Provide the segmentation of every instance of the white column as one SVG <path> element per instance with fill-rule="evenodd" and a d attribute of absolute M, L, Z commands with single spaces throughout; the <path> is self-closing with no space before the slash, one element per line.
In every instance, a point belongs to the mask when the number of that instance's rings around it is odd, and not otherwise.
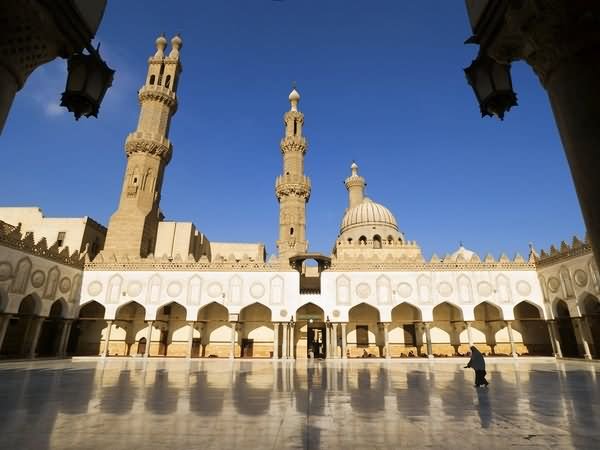
<path fill-rule="evenodd" d="M 342 343 L 342 357 L 343 359 L 347 359 L 347 344 L 346 329 L 347 323 L 341 323 Z"/>
<path fill-rule="evenodd" d="M 148 321 L 147 332 L 146 345 L 144 354 L 144 358 L 148 358 L 150 354 L 150 348 L 151 344 L 152 332 L 153 321 Z"/>
<path fill-rule="evenodd" d="M 576 321 L 576 328 L 583 346 L 584 352 L 584 359 L 593 359 L 590 351 L 589 345 L 584 327 L 584 323 L 583 318 L 577 316 Z"/>
<path fill-rule="evenodd" d="M 383 323 L 384 338 L 385 358 L 387 359 L 391 359 L 390 349 L 389 342 L 389 323 Z"/>
<path fill-rule="evenodd" d="M 547 321 L 548 325 L 548 329 L 553 346 L 553 350 L 555 351 L 555 357 L 561 358 L 563 357 L 559 339 L 558 336 L 559 336 L 555 320 Z"/>
<path fill-rule="evenodd" d="M 326 325 L 326 347 L 325 351 L 326 353 L 325 358 L 327 359 L 331 358 L 331 347 L 332 349 L 331 342 L 331 333 L 330 326 L 327 322 Z"/>
<path fill-rule="evenodd" d="M 66 353 L 66 349 L 68 341 L 73 320 L 65 320 L 61 331 L 61 335 L 57 351 L 57 356 L 63 358 Z"/>
<path fill-rule="evenodd" d="M 188 336 L 187 351 L 187 355 L 186 355 L 188 359 L 192 357 L 193 338 L 194 332 L 194 326 L 195 322 L 191 321 L 189 322 L 188 323 Z"/>
<path fill-rule="evenodd" d="M 433 358 L 432 344 L 431 339 L 430 326 L 430 322 L 426 322 L 424 323 L 425 327 L 426 340 L 427 350 L 427 354 L 429 358 Z"/>
<path fill-rule="evenodd" d="M 273 326 L 274 330 L 273 347 L 273 354 L 272 359 L 279 359 L 278 349 L 279 345 L 279 339 L 280 323 L 278 322 L 274 322 Z"/>
<path fill-rule="evenodd" d="M 468 340 L 469 348 L 473 346 L 472 332 L 471 328 L 471 324 L 470 320 L 465 322 L 466 326 Z"/>
<path fill-rule="evenodd" d="M 517 357 L 516 347 L 515 346 L 511 321 L 506 321 L 506 325 L 507 327 L 508 333 L 511 349 L 511 354 L 513 357 Z"/>
<path fill-rule="evenodd" d="M 290 349 L 288 354 L 290 359 L 295 359 L 295 323 L 294 325 L 290 324 L 289 327 L 290 338 L 289 339 L 289 345 Z"/>
<path fill-rule="evenodd" d="M 3 343 L 10 320 L 11 316 L 11 315 L 6 314 L 8 315 L 0 315 L 0 351 L 1 351 Z"/>
<path fill-rule="evenodd" d="M 36 319 L 33 329 L 33 336 L 28 354 L 28 358 L 33 358 L 36 356 L 36 352 L 39 338 L 41 331 L 42 325 L 43 327 L 44 318 L 41 317 Z"/>
<path fill-rule="evenodd" d="M 229 356 L 230 360 L 235 358 L 235 344 L 236 326 L 236 322 L 230 322 L 231 330 L 231 343 Z"/>
<path fill-rule="evenodd" d="M 332 357 L 337 359 L 338 357 L 337 333 L 337 328 L 338 324 L 336 323 L 332 323 Z"/>
<path fill-rule="evenodd" d="M 288 328 L 288 324 L 283 322 L 282 326 L 283 330 L 282 335 L 282 353 L 281 358 L 285 360 L 288 356 L 287 340 Z"/>

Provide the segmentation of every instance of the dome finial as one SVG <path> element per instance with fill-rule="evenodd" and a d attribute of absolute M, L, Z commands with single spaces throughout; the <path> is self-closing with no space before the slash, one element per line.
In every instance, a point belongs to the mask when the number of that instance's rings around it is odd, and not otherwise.
<path fill-rule="evenodd" d="M 163 33 L 155 40 L 157 50 L 154 56 L 155 57 L 160 57 L 160 58 L 164 57 L 164 51 L 166 47 L 167 43 L 167 41 L 164 33 Z"/>
<path fill-rule="evenodd" d="M 353 159 L 351 166 L 352 176 L 358 176 L 358 166 L 354 160 Z"/>
<path fill-rule="evenodd" d="M 292 90 L 290 94 L 289 95 L 289 100 L 291 104 L 291 111 L 298 111 L 298 104 L 300 99 L 300 95 L 296 88 L 296 83 L 294 80 L 292 83 Z"/>

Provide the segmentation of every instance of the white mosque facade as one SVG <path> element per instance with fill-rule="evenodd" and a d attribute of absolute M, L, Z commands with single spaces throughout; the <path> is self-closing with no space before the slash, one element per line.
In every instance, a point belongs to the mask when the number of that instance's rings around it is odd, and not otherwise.
<path fill-rule="evenodd" d="M 276 178 L 275 192 L 280 208 L 277 255 L 267 261 L 264 244 L 212 242 L 191 223 L 165 221 L 160 210 L 160 195 L 164 171 L 174 152 L 168 137 L 169 123 L 177 108 L 181 39 L 175 36 L 166 55 L 167 39 L 159 37 L 156 52 L 150 59 L 147 79 L 139 94 L 141 109 L 138 129 L 126 139 L 127 166 L 119 205 L 106 228 L 90 219 L 46 219 L 38 208 L 0 208 L 0 357 L 77 356 L 266 358 L 280 359 L 377 357 L 382 358 L 463 356 L 473 344 L 489 355 L 545 355 L 600 358 L 600 277 L 588 242 L 577 239 L 538 255 L 532 247 L 529 257 L 480 256 L 462 246 L 453 254 L 425 260 L 417 243 L 406 239 L 389 209 L 364 196 L 365 181 L 354 162 L 345 183 L 349 200 L 331 256 L 308 251 L 305 206 L 311 194 L 310 180 L 304 173 L 304 157 L 308 146 L 303 133 L 304 116 L 299 109 L 300 94 L 294 89 L 289 97 L 290 109 L 284 114 L 285 130 L 280 144 L 284 172 Z"/>

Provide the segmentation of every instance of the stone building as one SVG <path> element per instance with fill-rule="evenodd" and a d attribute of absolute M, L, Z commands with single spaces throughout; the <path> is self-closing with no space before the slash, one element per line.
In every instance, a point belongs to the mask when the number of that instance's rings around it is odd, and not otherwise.
<path fill-rule="evenodd" d="M 277 254 L 267 261 L 264 243 L 211 242 L 192 222 L 167 222 L 159 209 L 163 174 L 175 152 L 169 138 L 169 125 L 177 109 L 177 88 L 181 74 L 182 39 L 176 35 L 167 54 L 167 39 L 159 36 L 139 98 L 141 109 L 137 130 L 127 137 L 125 146 L 127 161 L 118 208 L 111 218 L 102 250 L 96 255 L 82 233 L 72 245 L 73 254 L 58 241 L 57 228 L 30 225 L 31 210 L 14 210 L 0 229 L 0 353 L 4 356 L 64 355 L 304 358 L 316 357 L 341 358 L 369 356 L 385 358 L 464 355 L 472 344 L 491 355 L 545 355 L 599 357 L 599 277 L 588 242 L 577 241 L 538 255 L 532 247 L 528 258 L 487 255 L 483 258 L 462 246 L 450 255 L 425 259 L 417 242 L 406 238 L 390 209 L 364 196 L 365 181 L 354 162 L 345 184 L 349 198 L 346 210 L 340 211 L 341 225 L 330 256 L 308 251 L 305 207 L 311 195 L 310 181 L 303 169 L 308 147 L 303 131 L 304 117 L 299 108 L 300 95 L 295 88 L 290 95 L 281 144 L 284 172 L 275 179 L 275 192 L 280 208 Z"/>

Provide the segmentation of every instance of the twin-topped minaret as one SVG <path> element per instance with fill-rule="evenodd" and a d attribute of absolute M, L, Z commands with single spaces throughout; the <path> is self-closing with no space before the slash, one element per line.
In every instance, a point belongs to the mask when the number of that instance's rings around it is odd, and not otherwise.
<path fill-rule="evenodd" d="M 154 251 L 155 241 L 161 214 L 159 206 L 164 171 L 171 158 L 172 145 L 168 138 L 170 122 L 177 109 L 177 101 L 176 92 L 181 71 L 180 54 L 182 39 L 178 36 L 171 38 L 171 49 L 168 55 L 165 54 L 167 39 L 161 35 L 156 41 L 156 52 L 148 61 L 148 72 L 145 84 L 139 91 L 138 96 L 141 106 L 137 130 L 126 138 L 125 148 L 127 157 L 127 166 L 118 209 L 111 217 L 103 253 L 139 257 L 145 257 Z"/>
<path fill-rule="evenodd" d="M 309 200 L 311 187 L 309 178 L 304 175 L 304 157 L 308 144 L 302 133 L 304 116 L 298 109 L 300 96 L 297 90 L 293 89 L 289 96 L 291 106 L 290 110 L 284 114 L 285 136 L 281 141 L 280 146 L 283 157 L 283 175 L 276 177 L 276 195 L 280 205 L 279 236 L 277 243 L 278 254 L 282 264 L 292 256 L 307 252 L 308 244 L 306 237 L 306 204 Z"/>

